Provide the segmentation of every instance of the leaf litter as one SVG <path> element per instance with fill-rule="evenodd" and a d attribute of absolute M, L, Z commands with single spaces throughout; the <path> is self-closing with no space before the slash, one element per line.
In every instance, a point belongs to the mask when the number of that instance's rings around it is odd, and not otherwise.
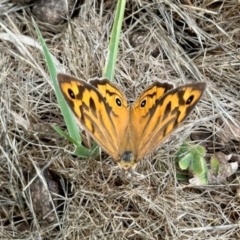
<path fill-rule="evenodd" d="M 38 238 L 51 239 L 219 239 L 240 239 L 239 220 L 240 216 L 239 193 L 239 124 L 240 89 L 239 74 L 240 69 L 239 54 L 239 3 L 235 1 L 215 2 L 198 1 L 170 2 L 131 1 L 127 3 L 125 20 L 121 39 L 117 66 L 115 72 L 115 81 L 125 90 L 129 100 L 133 99 L 148 85 L 154 80 L 168 81 L 177 85 L 197 81 L 206 81 L 208 86 L 203 98 L 183 126 L 157 150 L 142 160 L 136 170 L 145 178 L 129 178 L 129 184 L 123 184 L 119 177 L 119 172 L 109 157 L 103 154 L 97 159 L 78 159 L 68 153 L 73 147 L 48 126 L 56 125 L 64 128 L 64 123 L 53 91 L 43 55 L 33 43 L 38 41 L 31 19 L 32 15 L 29 5 L 18 5 L 6 0 L 0 2 L 0 8 L 5 10 L 0 13 L 0 177 L 1 186 L 0 201 L 0 238 L 34 239 Z M 115 6 L 114 2 L 91 0 L 80 5 L 77 15 L 73 18 L 69 19 L 60 27 L 38 22 L 46 42 L 52 54 L 62 66 L 57 69 L 87 80 L 96 77 L 100 77 L 104 66 Z M 176 168 L 174 161 L 176 153 L 184 141 L 192 132 L 199 132 L 192 142 L 206 147 L 206 160 L 210 167 L 211 158 L 217 158 L 219 164 L 211 169 L 211 185 L 194 186 L 176 179 Z M 61 183 L 62 194 L 51 195 L 63 204 L 51 210 L 57 218 L 52 218 L 48 221 L 37 211 L 32 198 L 29 184 L 25 176 L 26 171 L 32 172 L 34 176 L 38 176 L 33 169 L 39 169 L 40 174 L 45 169 L 54 173 Z M 131 34 L 139 30 L 147 33 L 143 44 L 131 46 Z M 41 175 L 39 184 L 49 181 Z M 38 129 L 31 134 L 25 128 Z M 46 186 L 44 195 L 52 190 Z M 202 128 L 209 134 L 202 134 Z"/>

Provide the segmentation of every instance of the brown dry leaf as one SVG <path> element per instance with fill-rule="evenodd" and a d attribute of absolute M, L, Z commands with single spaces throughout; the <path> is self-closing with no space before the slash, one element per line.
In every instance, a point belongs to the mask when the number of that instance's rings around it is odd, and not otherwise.
<path fill-rule="evenodd" d="M 190 179 L 189 178 L 189 183 L 194 186 L 202 186 L 203 184 L 199 177 L 194 177 Z"/>
<path fill-rule="evenodd" d="M 197 129 L 190 134 L 190 138 L 193 142 L 194 141 L 200 142 L 201 140 L 201 144 L 204 148 L 208 149 L 209 148 L 213 148 L 213 136 L 212 131 L 211 133 L 208 129 L 204 128 L 199 129 L 201 128 Z"/>
<path fill-rule="evenodd" d="M 217 131 L 217 135 L 222 141 L 226 143 L 232 140 L 239 141 L 240 141 L 240 122 L 235 119 L 234 118 L 234 122 L 230 121 L 232 120 L 224 121 L 221 119 L 217 119 L 217 126 L 219 126 L 219 130 Z"/>
<path fill-rule="evenodd" d="M 227 182 L 227 178 L 229 177 L 237 171 L 238 167 L 238 162 L 240 160 L 240 156 L 238 155 L 234 155 L 234 160 L 238 159 L 238 161 L 233 162 L 228 162 L 232 160 L 233 156 L 233 154 L 225 155 L 225 154 L 221 152 L 217 152 L 211 159 L 219 162 L 219 167 L 216 171 L 216 169 L 213 169 L 209 170 L 208 174 L 208 178 L 209 184 L 219 184 Z"/>

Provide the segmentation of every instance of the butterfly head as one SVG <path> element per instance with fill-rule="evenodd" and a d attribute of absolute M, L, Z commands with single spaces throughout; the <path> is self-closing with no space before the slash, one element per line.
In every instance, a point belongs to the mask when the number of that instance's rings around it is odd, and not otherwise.
<path fill-rule="evenodd" d="M 135 157 L 132 151 L 124 151 L 124 152 L 121 157 L 119 163 L 118 161 L 118 165 L 121 169 L 128 170 L 135 169 L 137 162 L 136 164 Z"/>

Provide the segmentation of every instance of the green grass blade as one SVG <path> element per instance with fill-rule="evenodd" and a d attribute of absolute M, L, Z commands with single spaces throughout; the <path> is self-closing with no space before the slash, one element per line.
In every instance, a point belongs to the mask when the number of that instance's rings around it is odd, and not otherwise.
<path fill-rule="evenodd" d="M 77 143 L 73 138 L 71 138 L 69 134 L 68 135 L 65 131 L 61 130 L 58 126 L 53 126 L 54 130 L 60 135 L 67 139 L 75 145 L 78 145 L 78 141 Z"/>
<path fill-rule="evenodd" d="M 126 3 L 126 0 L 118 0 L 117 7 L 115 15 L 114 22 L 111 34 L 108 52 L 108 54 L 105 66 L 103 73 L 103 77 L 105 77 L 111 80 L 113 80 L 114 76 L 114 74 L 117 58 L 120 37 L 122 25 L 124 14 L 125 7 Z"/>
<path fill-rule="evenodd" d="M 52 56 L 46 45 L 44 40 L 38 27 L 36 23 L 33 21 L 34 26 L 36 30 L 38 37 L 43 49 L 43 51 L 50 74 L 58 101 L 60 105 L 60 108 L 64 118 L 65 123 L 66 123 L 69 134 L 69 137 L 67 134 L 63 134 L 63 132 L 60 133 L 59 129 L 55 127 L 54 129 L 63 136 L 67 138 L 69 140 L 75 145 L 78 150 L 78 155 L 81 156 L 86 157 L 90 155 L 91 150 L 88 149 L 82 146 L 81 145 L 81 138 L 79 132 L 79 128 L 73 115 L 72 111 L 71 111 L 63 97 L 58 85 L 57 78 L 57 70 Z"/>

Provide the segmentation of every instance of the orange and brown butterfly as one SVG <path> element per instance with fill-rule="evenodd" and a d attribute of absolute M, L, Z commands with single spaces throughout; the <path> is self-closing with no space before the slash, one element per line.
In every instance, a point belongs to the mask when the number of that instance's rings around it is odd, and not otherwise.
<path fill-rule="evenodd" d="M 202 82 L 186 84 L 176 88 L 170 83 L 166 83 L 155 82 L 145 89 L 133 104 L 129 105 L 127 99 L 122 91 L 114 84 L 106 79 L 96 79 L 92 80 L 88 83 L 75 77 L 66 74 L 58 73 L 57 77 L 61 91 L 66 101 L 73 112 L 79 124 L 102 148 L 107 153 L 115 160 L 122 169 L 131 171 L 142 158 L 150 153 L 158 147 L 163 140 L 179 126 L 190 113 L 199 101 L 206 87 L 206 83 Z"/>

